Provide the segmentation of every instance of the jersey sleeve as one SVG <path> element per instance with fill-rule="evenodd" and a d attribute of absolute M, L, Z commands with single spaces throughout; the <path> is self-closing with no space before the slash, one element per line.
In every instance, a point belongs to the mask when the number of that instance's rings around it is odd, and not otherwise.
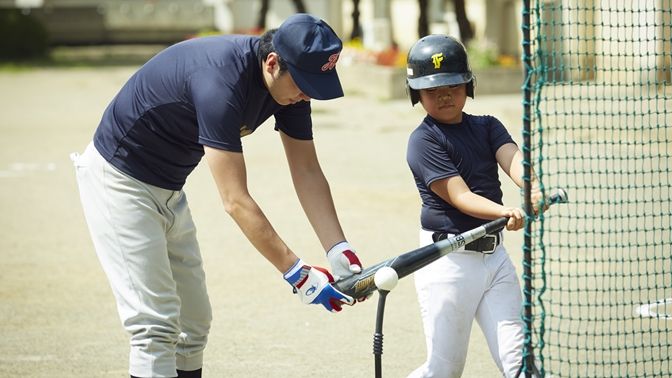
<path fill-rule="evenodd" d="M 452 148 L 445 139 L 430 132 L 427 128 L 419 127 L 410 136 L 407 149 L 407 162 L 416 179 L 422 181 L 428 189 L 433 182 L 442 179 L 459 175 L 456 165 L 451 158 L 450 153 Z"/>
<path fill-rule="evenodd" d="M 497 118 L 493 117 L 489 117 L 489 124 L 490 128 L 489 135 L 490 141 L 489 145 L 491 146 L 493 156 L 499 148 L 504 145 L 510 143 L 515 143 L 515 142 L 508 131 L 505 127 Z"/>
<path fill-rule="evenodd" d="M 312 129 L 311 106 L 309 101 L 302 101 L 292 105 L 283 107 L 282 109 L 275 113 L 275 118 L 276 122 L 275 129 L 280 130 L 284 133 L 293 138 L 303 140 L 312 140 L 313 138 Z"/>
<path fill-rule="evenodd" d="M 242 113 L 243 105 L 242 93 L 235 86 L 237 81 L 227 77 L 226 70 L 210 68 L 196 71 L 190 77 L 187 90 L 191 95 L 194 106 L 199 129 L 199 143 L 208 146 L 219 149 L 236 152 L 242 152 L 242 146 L 240 132 L 240 127 L 243 117 Z"/>

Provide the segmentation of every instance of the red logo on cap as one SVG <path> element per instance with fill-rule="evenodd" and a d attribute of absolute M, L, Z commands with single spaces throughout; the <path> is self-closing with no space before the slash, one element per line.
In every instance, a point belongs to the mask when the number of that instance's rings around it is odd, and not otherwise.
<path fill-rule="evenodd" d="M 340 53 L 335 53 L 337 54 L 333 54 L 328 58 L 328 62 L 321 67 L 322 72 L 323 71 L 332 70 L 335 66 L 338 59 Z"/>

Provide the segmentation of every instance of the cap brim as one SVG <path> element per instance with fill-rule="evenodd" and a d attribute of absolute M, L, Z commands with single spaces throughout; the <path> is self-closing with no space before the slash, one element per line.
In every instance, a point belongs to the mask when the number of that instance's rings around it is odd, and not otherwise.
<path fill-rule="evenodd" d="M 288 63 L 288 68 L 293 80 L 301 91 L 307 96 L 313 99 L 322 100 L 327 100 L 345 96 L 344 95 L 343 90 L 335 68 L 334 68 L 327 73 L 322 73 L 316 74 L 303 71 Z"/>
<path fill-rule="evenodd" d="M 417 90 L 422 89 L 434 88 L 436 87 L 454 85 L 464 84 L 472 81 L 473 77 L 472 73 L 438 73 L 440 74 L 429 75 L 416 78 L 409 78 L 408 81 L 410 87 Z"/>

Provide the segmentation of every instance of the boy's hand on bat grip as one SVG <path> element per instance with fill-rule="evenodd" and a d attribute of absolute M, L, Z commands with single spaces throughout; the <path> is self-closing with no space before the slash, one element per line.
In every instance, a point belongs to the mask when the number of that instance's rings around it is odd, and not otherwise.
<path fill-rule="evenodd" d="M 506 229 L 510 231 L 515 231 L 520 229 L 524 227 L 525 221 L 524 211 L 522 209 L 518 208 L 509 207 L 505 207 L 501 216 L 509 218 L 506 225 Z"/>

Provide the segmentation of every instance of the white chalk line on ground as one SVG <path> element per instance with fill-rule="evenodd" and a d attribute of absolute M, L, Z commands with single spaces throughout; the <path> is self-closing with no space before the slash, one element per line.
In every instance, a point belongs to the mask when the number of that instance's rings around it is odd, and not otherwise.
<path fill-rule="evenodd" d="M 44 355 L 27 355 L 19 355 L 8 357 L 0 357 L 0 362 L 33 362 L 50 361 L 57 360 L 57 356 L 48 354 Z"/>
<path fill-rule="evenodd" d="M 33 173 L 52 172 L 56 170 L 56 164 L 52 162 L 46 163 L 36 163 L 18 162 L 14 162 L 9 164 L 6 169 L 0 170 L 0 178 L 8 178 L 28 175 Z"/>
<path fill-rule="evenodd" d="M 667 319 L 672 319 L 672 314 L 669 313 L 665 307 L 669 305 L 672 306 L 672 298 L 665 298 L 652 303 L 645 304 L 638 306 L 635 310 L 635 314 L 643 317 L 647 317 Z M 658 310 L 659 306 L 663 308 L 663 313 L 659 313 Z"/>

